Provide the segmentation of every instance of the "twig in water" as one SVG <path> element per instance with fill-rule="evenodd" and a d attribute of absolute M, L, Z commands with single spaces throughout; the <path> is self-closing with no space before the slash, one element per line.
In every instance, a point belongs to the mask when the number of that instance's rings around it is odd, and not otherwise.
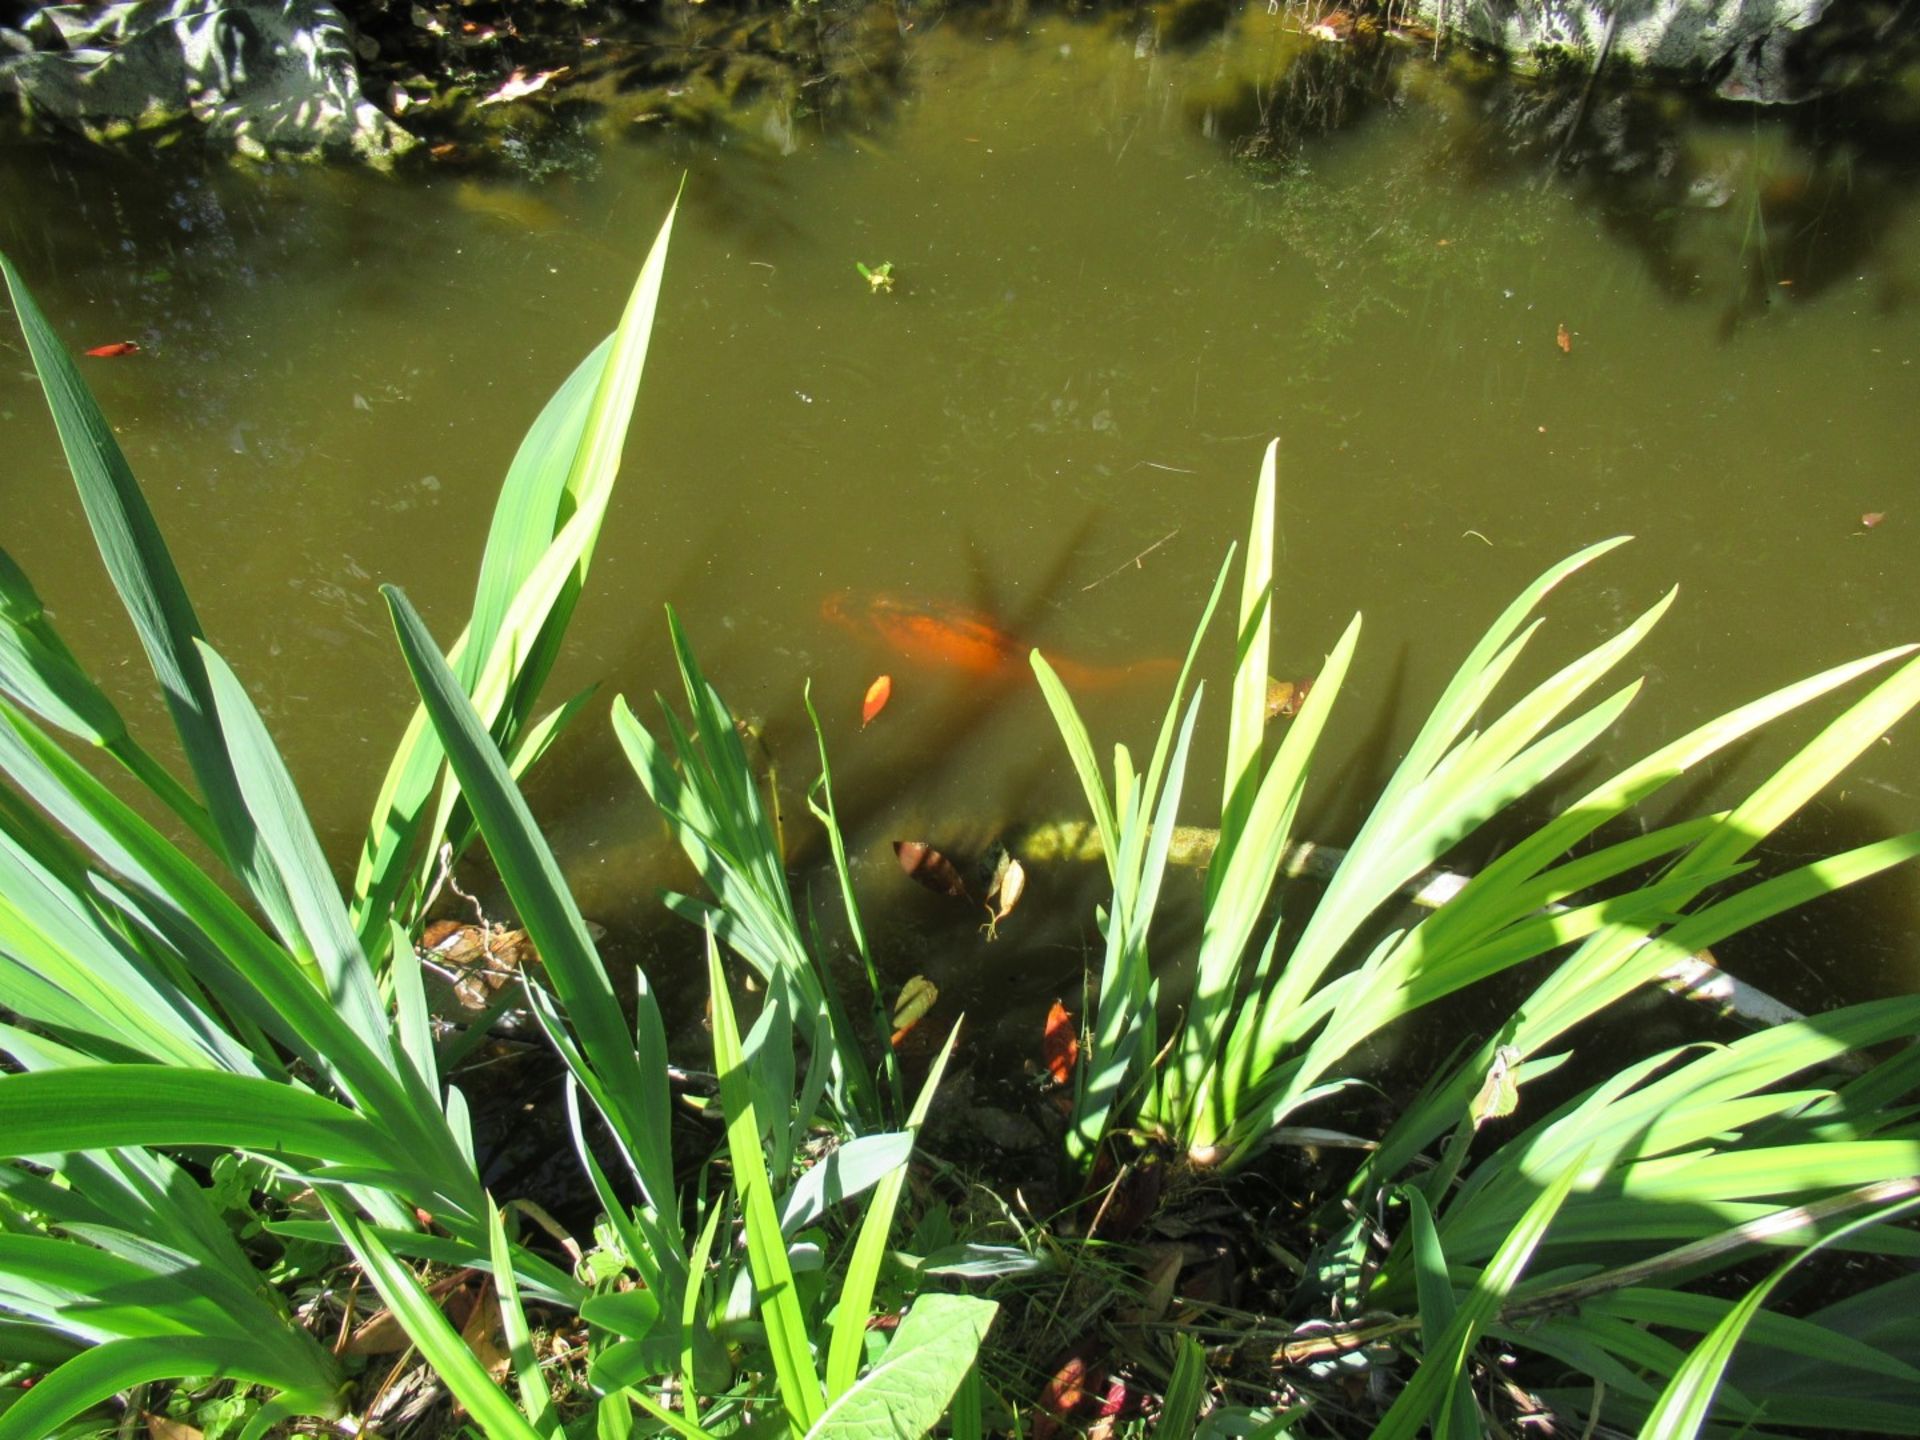
<path fill-rule="evenodd" d="M 1090 583 L 1082 587 L 1082 593 L 1089 591 L 1117 575 L 1131 566 L 1139 569 L 1144 558 L 1168 542 L 1179 533 L 1179 526 L 1165 535 L 1127 561 Z"/>

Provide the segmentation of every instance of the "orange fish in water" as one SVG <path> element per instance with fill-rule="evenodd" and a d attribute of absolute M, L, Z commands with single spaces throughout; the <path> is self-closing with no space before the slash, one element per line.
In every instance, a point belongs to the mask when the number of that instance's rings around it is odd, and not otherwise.
<path fill-rule="evenodd" d="M 820 607 L 823 617 L 854 633 L 874 636 L 892 652 L 919 665 L 954 670 L 981 680 L 1006 682 L 1018 680 L 1030 674 L 1028 655 L 1032 647 L 1000 629 L 979 613 L 939 603 L 918 603 L 880 594 L 863 600 L 844 592 L 829 596 Z M 1042 650 L 1054 670 L 1070 688 L 1099 688 L 1171 675 L 1178 669 L 1170 658 L 1155 658 L 1126 665 L 1098 666 L 1061 658 Z"/>

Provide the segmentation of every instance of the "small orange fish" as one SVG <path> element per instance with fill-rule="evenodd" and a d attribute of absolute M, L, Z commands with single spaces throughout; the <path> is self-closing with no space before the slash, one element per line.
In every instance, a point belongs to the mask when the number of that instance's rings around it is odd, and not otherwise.
<path fill-rule="evenodd" d="M 953 670 L 982 680 L 1006 683 L 1028 675 L 1029 646 L 999 628 L 982 615 L 955 606 L 907 601 L 882 594 L 859 600 L 844 591 L 827 597 L 820 610 L 824 618 L 854 633 L 872 635 L 896 655 L 923 666 Z M 1090 665 L 1048 654 L 1047 660 L 1070 688 L 1101 688 L 1173 673 L 1177 662 L 1163 657 L 1117 666 Z"/>
<path fill-rule="evenodd" d="M 141 348 L 135 341 L 119 341 L 90 348 L 84 352 L 88 357 L 101 358 L 113 358 L 138 353 Z"/>

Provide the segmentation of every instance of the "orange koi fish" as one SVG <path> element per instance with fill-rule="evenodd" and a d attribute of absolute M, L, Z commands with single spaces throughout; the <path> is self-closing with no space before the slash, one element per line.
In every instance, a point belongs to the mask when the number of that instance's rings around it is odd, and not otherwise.
<path fill-rule="evenodd" d="M 821 604 L 822 617 L 855 634 L 877 638 L 890 652 L 922 666 L 956 671 L 983 681 L 1010 682 L 1030 674 L 1028 655 L 1032 647 L 1002 630 L 981 614 L 941 603 L 922 603 L 880 594 L 863 599 L 841 592 L 830 596 Z M 1086 664 L 1047 653 L 1049 663 L 1069 688 L 1092 689 L 1172 675 L 1178 667 L 1170 658 L 1155 658 L 1126 665 L 1106 666 Z"/>

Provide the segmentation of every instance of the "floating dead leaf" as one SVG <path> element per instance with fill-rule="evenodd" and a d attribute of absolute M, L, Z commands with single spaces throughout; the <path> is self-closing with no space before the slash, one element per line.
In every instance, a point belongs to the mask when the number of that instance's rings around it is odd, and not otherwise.
<path fill-rule="evenodd" d="M 868 688 L 865 694 L 862 711 L 862 729 L 864 730 L 885 707 L 890 700 L 892 685 L 890 676 L 883 674 L 875 679 Z"/>
<path fill-rule="evenodd" d="M 1563 323 L 1557 326 L 1556 337 L 1556 343 L 1561 351 L 1566 354 L 1570 354 L 1573 347 L 1572 337 L 1571 333 Z"/>
<path fill-rule="evenodd" d="M 896 1046 L 931 1009 L 938 1000 L 939 992 L 936 986 L 924 976 L 914 976 L 903 987 L 895 1003 L 891 1019 L 893 1030 L 891 1043 Z"/>
<path fill-rule="evenodd" d="M 1523 1059 L 1522 1052 L 1514 1046 L 1500 1046 L 1479 1091 L 1470 1105 L 1470 1118 L 1476 1130 L 1489 1120 L 1503 1118 L 1514 1113 L 1518 1103 L 1518 1091 L 1514 1071 Z"/>
<path fill-rule="evenodd" d="M 936 850 L 924 843 L 894 841 L 893 846 L 897 858 L 904 872 L 920 884 L 936 893 L 966 901 L 971 899 L 958 871 L 950 861 Z"/>
<path fill-rule="evenodd" d="M 461 1008 L 472 1013 L 486 1010 L 499 990 L 539 960 L 524 930 L 443 920 L 430 923 L 423 931 L 420 947 L 421 959 L 446 977 Z"/>
<path fill-rule="evenodd" d="M 988 896 L 992 913 L 988 927 L 988 939 L 996 938 L 998 923 L 1008 917 L 1017 905 L 1024 893 L 1026 878 L 1024 868 L 1018 860 L 1012 860 L 1000 880 L 996 894 Z"/>
<path fill-rule="evenodd" d="M 185 1422 L 150 1412 L 143 1415 L 150 1440 L 202 1440 L 203 1434 L 202 1430 Z"/>
<path fill-rule="evenodd" d="M 1860 518 L 1860 522 L 1864 528 L 1871 529 L 1876 527 L 1885 520 L 1885 512 L 1865 512 Z"/>
<path fill-rule="evenodd" d="M 139 353 L 141 347 L 134 341 L 118 341 L 90 348 L 84 352 L 88 357 L 103 358 L 114 358 Z"/>
<path fill-rule="evenodd" d="M 1305 678 L 1295 681 L 1281 681 L 1269 677 L 1266 692 L 1265 716 L 1268 721 L 1278 718 L 1290 718 L 1298 713 L 1314 683 L 1313 678 Z"/>
<path fill-rule="evenodd" d="M 1048 1074 L 1057 1085 L 1065 1085 L 1071 1080 L 1079 1055 L 1079 1045 L 1076 1024 L 1062 1002 L 1056 999 L 1048 1011 L 1042 1042 L 1042 1059 Z"/>

